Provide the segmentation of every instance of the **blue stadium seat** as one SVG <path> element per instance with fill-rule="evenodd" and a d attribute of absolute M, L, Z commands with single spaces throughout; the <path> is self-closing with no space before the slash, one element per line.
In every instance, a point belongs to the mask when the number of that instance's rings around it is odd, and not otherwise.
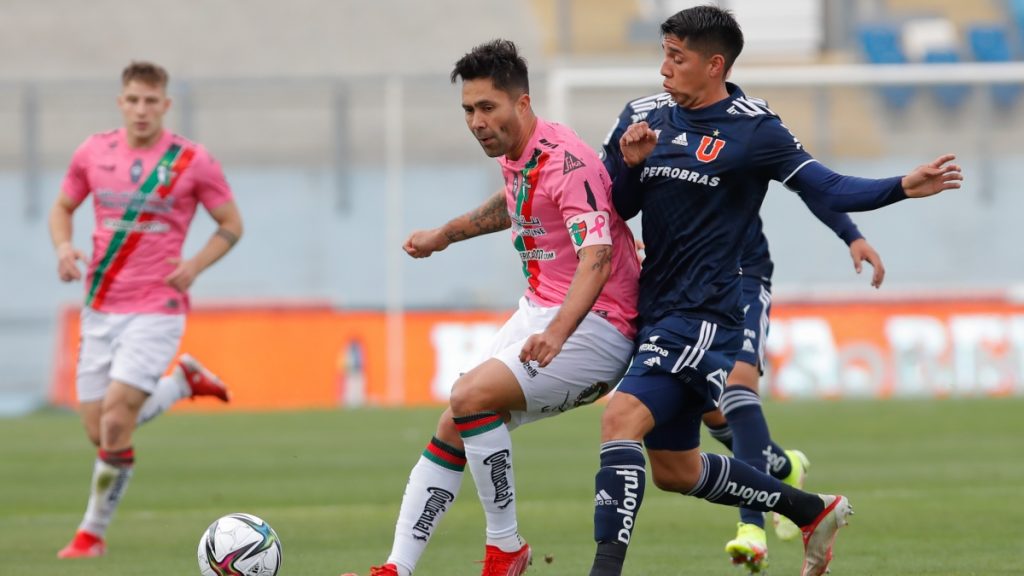
<path fill-rule="evenodd" d="M 902 49 L 899 30 L 894 24 L 870 24 L 861 26 L 858 32 L 858 38 L 863 49 L 868 62 L 876 64 L 887 64 L 906 63 L 907 59 Z M 883 86 L 879 90 L 883 98 L 889 106 L 898 109 L 903 109 L 908 106 L 914 95 L 914 88 L 909 86 Z"/>
<path fill-rule="evenodd" d="M 947 85 L 935 85 L 932 89 L 934 96 L 941 105 L 947 108 L 954 109 L 959 107 L 970 93 L 970 87 L 965 85 L 949 84 Z M 960 61 L 960 56 L 955 50 L 933 50 L 925 53 L 924 63 L 954 63 Z"/>
<path fill-rule="evenodd" d="M 975 60 L 982 62 L 1005 62 L 1013 59 L 1008 32 L 1002 25 L 976 24 L 968 28 L 967 32 L 968 42 Z M 994 102 L 998 107 L 1005 108 L 1013 106 L 1020 96 L 1022 89 L 1021 85 L 1003 84 L 993 85 L 991 93 Z"/>
<path fill-rule="evenodd" d="M 1016 24 L 1019 30 L 1024 30 L 1024 0 L 1007 0 L 1007 8 L 1011 17 Z"/>

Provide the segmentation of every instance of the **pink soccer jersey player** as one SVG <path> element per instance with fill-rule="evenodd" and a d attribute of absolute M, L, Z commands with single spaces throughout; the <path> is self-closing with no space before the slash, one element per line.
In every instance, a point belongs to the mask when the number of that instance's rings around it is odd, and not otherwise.
<path fill-rule="evenodd" d="M 603 165 L 594 152 L 567 127 L 538 118 L 536 128 L 522 155 L 514 162 L 503 156 L 498 160 L 502 167 L 515 247 L 520 254 L 523 272 L 528 281 L 527 298 L 541 306 L 559 306 L 564 302 L 577 267 L 576 251 L 586 246 L 603 244 L 614 246 L 611 277 L 607 281 L 592 310 L 605 318 L 629 339 L 634 336 L 638 287 L 639 264 L 634 251 L 634 239 L 628 227 L 611 206 L 609 177 Z"/>
<path fill-rule="evenodd" d="M 59 194 L 50 212 L 49 227 L 57 258 L 57 276 L 64 282 L 83 280 L 79 262 L 87 259 L 73 244 L 73 215 L 87 197 L 92 194 L 95 219 L 92 254 L 85 277 L 85 304 L 81 313 L 79 351 L 76 370 L 76 393 L 85 434 L 97 448 L 86 511 L 72 540 L 56 554 L 61 558 L 87 558 L 106 554 L 105 535 L 134 471 L 133 431 L 186 397 L 213 396 L 227 403 L 229 396 L 224 384 L 190 355 L 182 353 L 170 375 L 163 376 L 176 355 L 184 330 L 189 302 L 187 293 L 197 276 L 231 250 L 243 232 L 242 219 L 220 167 L 201 146 L 164 129 L 163 120 L 172 103 L 167 94 L 168 73 L 152 62 L 132 62 L 122 72 L 122 89 L 116 100 L 124 121 L 121 128 L 89 137 L 74 153 Z M 181 248 L 198 204 L 202 204 L 218 228 L 201 249 L 185 259 Z"/>
<path fill-rule="evenodd" d="M 75 152 L 62 186 L 63 192 L 75 203 L 92 194 L 94 210 L 93 251 L 85 284 L 86 306 L 99 311 L 115 313 L 185 313 L 188 308 L 188 296 L 165 282 L 181 252 L 186 234 L 199 202 L 209 211 L 233 198 L 220 166 L 203 147 L 168 131 L 153 146 L 142 149 L 130 148 L 126 141 L 124 128 L 90 136 Z"/>

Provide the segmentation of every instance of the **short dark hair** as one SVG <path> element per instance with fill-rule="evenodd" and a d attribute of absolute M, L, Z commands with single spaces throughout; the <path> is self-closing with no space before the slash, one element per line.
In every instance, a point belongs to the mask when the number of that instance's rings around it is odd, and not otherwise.
<path fill-rule="evenodd" d="M 122 85 L 126 86 L 133 81 L 138 81 L 154 87 L 166 87 L 169 80 L 168 74 L 163 67 L 151 62 L 145 61 L 133 61 L 122 71 Z"/>
<path fill-rule="evenodd" d="M 485 78 L 491 79 L 495 87 L 507 93 L 515 91 L 528 94 L 529 90 L 528 68 L 526 60 L 520 55 L 516 46 L 511 40 L 497 39 L 477 46 L 457 61 L 450 77 L 453 85 L 460 76 L 463 81 Z"/>
<path fill-rule="evenodd" d="M 662 36 L 671 35 L 686 41 L 688 47 L 708 57 L 720 53 L 725 59 L 725 71 L 729 70 L 743 49 L 744 42 L 742 30 L 730 11 L 711 5 L 704 5 L 683 10 L 670 17 L 661 24 L 660 28 Z"/>

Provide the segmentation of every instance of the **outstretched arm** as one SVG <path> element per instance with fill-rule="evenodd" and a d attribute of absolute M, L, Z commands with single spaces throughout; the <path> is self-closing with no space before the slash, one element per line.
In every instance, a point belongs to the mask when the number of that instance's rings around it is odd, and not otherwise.
<path fill-rule="evenodd" d="M 885 270 L 879 255 L 870 244 L 866 241 L 854 222 L 847 214 L 830 210 L 819 197 L 803 193 L 798 193 L 800 198 L 814 215 L 848 245 L 855 270 L 859 275 L 862 271 L 862 265 L 865 260 L 872 266 L 873 270 L 871 285 L 878 289 L 884 280 Z"/>
<path fill-rule="evenodd" d="M 592 308 L 611 274 L 613 249 L 611 244 L 599 244 L 581 248 L 578 252 L 578 264 L 565 299 L 558 312 L 543 332 L 531 335 L 527 340 L 519 356 L 521 362 L 536 360 L 541 368 L 547 366 L 561 350 L 565 342 L 572 334 Z"/>
<path fill-rule="evenodd" d="M 956 158 L 950 154 L 941 156 L 929 164 L 921 165 L 905 176 L 880 179 L 870 179 L 841 175 L 814 161 L 809 161 L 783 183 L 797 191 L 819 196 L 830 209 L 839 212 L 849 212 L 873 210 L 907 198 L 921 198 L 934 195 L 946 190 L 960 188 L 963 178 L 960 165 L 950 163 Z"/>
<path fill-rule="evenodd" d="M 507 229 L 511 226 L 504 190 L 499 190 L 492 195 L 477 208 L 455 218 L 438 228 L 414 231 L 403 244 L 403 250 L 413 258 L 425 258 L 436 252 L 444 250 L 452 243 Z"/>

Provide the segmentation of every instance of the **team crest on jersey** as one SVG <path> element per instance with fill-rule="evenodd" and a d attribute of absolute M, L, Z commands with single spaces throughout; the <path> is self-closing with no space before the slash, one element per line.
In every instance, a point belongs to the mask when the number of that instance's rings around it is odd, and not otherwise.
<path fill-rule="evenodd" d="M 577 169 L 585 167 L 585 164 L 580 159 L 576 157 L 567 150 L 565 152 L 563 167 L 563 175 L 567 174 Z"/>
<path fill-rule="evenodd" d="M 169 169 L 169 167 L 163 164 L 157 165 L 157 179 L 159 184 L 164 186 L 168 185 L 175 175 L 173 171 Z"/>
<path fill-rule="evenodd" d="M 698 160 L 705 163 L 709 163 L 715 160 L 727 142 L 723 140 L 709 136 L 703 136 L 697 148 L 695 155 Z"/>
<path fill-rule="evenodd" d="M 133 184 L 137 184 L 142 176 L 143 169 L 142 160 L 137 157 L 132 164 L 130 168 L 130 179 Z"/>
<path fill-rule="evenodd" d="M 588 230 L 587 223 L 583 221 L 571 223 L 569 230 L 570 234 L 575 245 L 581 246 L 586 238 Z"/>

